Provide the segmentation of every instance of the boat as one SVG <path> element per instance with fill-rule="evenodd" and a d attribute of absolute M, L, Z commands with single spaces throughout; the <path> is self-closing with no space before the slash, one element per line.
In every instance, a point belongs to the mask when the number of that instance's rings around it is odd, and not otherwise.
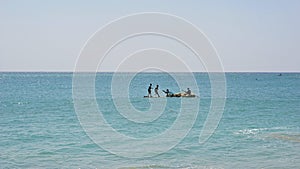
<path fill-rule="evenodd" d="M 165 97 L 198 97 L 196 95 L 192 93 L 193 94 L 187 94 L 184 92 L 185 93 L 179 92 L 181 93 L 170 94 Z"/>

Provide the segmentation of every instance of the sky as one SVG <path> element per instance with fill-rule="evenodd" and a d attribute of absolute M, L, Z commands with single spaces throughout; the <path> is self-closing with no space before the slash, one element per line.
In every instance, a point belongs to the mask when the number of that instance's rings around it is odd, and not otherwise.
<path fill-rule="evenodd" d="M 132 0 L 115 1 L 71 0 L 54 0 L 50 1 L 28 0 L 24 1 L 18 0 L 0 0 L 0 71 L 73 71 L 79 54 L 88 39 L 99 29 L 111 21 L 127 15 L 143 12 L 160 12 L 175 15 L 185 19 L 197 26 L 210 40 L 218 52 L 224 71 L 231 72 L 300 72 L 300 54 L 299 50 L 300 40 L 300 0 L 237 0 L 191 1 L 167 0 L 163 1 L 155 0 L 150 1 Z M 111 59 L 103 65 L 103 71 L 114 71 L 114 67 L 123 56 L 118 59 Z M 203 71 L 201 66 L 197 69 L 191 65 L 193 71 Z M 187 55 L 182 58 L 188 60 Z"/>

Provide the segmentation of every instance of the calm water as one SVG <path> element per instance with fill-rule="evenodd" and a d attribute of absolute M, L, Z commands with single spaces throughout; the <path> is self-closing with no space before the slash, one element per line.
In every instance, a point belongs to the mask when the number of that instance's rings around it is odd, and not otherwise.
<path fill-rule="evenodd" d="M 122 157 L 111 154 L 93 142 L 84 131 L 80 124 L 75 111 L 72 96 L 72 73 L 0 73 L 0 168 L 150 168 L 300 168 L 300 73 L 283 73 L 281 77 L 276 73 L 226 73 L 227 87 L 227 96 L 225 109 L 218 127 L 210 139 L 202 145 L 198 143 L 199 135 L 209 110 L 211 98 L 209 77 L 204 73 L 195 73 L 200 93 L 200 110 L 195 123 L 186 137 L 172 149 L 162 154 L 153 157 L 137 159 Z M 117 131 L 129 136 L 139 138 L 148 138 L 159 134 L 170 127 L 176 119 L 180 105 L 180 98 L 167 98 L 167 108 L 158 119 L 149 124 L 137 124 L 124 119 L 113 104 L 111 94 L 111 85 L 112 73 L 98 73 L 96 79 L 96 95 L 98 106 L 106 120 Z M 134 107 L 141 111 L 148 110 L 150 106 L 149 99 L 143 97 L 147 92 L 148 83 L 159 84 L 162 90 L 168 88 L 175 92 L 181 89 L 168 74 L 160 73 L 142 73 L 135 76 L 129 87 L 129 94 L 130 100 Z M 120 95 L 113 99 L 122 99 L 126 102 L 126 96 Z M 123 73 L 118 76 L 126 76 L 129 74 Z M 187 81 L 185 87 L 190 86 Z M 185 77 L 185 73 L 179 76 Z M 124 90 L 121 86 L 119 90 Z"/>

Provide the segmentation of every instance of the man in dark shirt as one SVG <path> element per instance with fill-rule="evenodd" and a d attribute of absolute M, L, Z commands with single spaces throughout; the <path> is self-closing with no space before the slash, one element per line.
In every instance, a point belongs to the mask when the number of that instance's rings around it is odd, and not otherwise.
<path fill-rule="evenodd" d="M 148 97 L 152 97 L 151 93 L 152 87 L 152 85 L 151 82 L 148 88 Z"/>

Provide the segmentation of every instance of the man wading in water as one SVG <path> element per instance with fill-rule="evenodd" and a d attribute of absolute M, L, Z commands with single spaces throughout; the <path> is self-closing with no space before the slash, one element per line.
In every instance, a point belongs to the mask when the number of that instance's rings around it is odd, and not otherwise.
<path fill-rule="evenodd" d="M 159 98 L 160 96 L 158 92 L 159 88 L 158 90 L 159 85 L 157 85 L 156 84 L 155 93 Z"/>
<path fill-rule="evenodd" d="M 151 93 L 152 87 L 152 85 L 151 82 L 148 88 L 148 97 L 152 97 Z"/>

